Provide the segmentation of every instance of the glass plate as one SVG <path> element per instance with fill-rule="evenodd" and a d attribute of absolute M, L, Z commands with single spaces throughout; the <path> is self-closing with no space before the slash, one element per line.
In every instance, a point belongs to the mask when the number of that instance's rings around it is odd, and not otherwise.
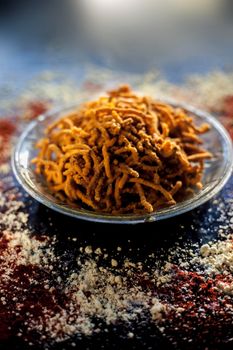
<path fill-rule="evenodd" d="M 228 134 L 222 125 L 213 117 L 207 113 L 185 104 L 178 103 L 169 99 L 161 99 L 162 101 L 170 104 L 176 107 L 180 107 L 184 109 L 193 116 L 195 123 L 200 124 L 207 121 L 211 126 L 211 130 L 202 137 L 203 139 L 205 148 L 214 154 L 213 158 L 205 162 L 205 167 L 203 177 L 203 188 L 195 192 L 191 198 L 182 201 L 174 205 L 149 214 L 127 214 L 117 215 L 105 214 L 91 211 L 72 205 L 66 203 L 61 200 L 56 198 L 51 194 L 43 181 L 34 173 L 31 159 L 35 157 L 37 151 L 34 146 L 37 140 L 41 138 L 46 127 L 67 112 L 74 110 L 74 106 L 45 114 L 40 116 L 37 120 L 31 122 L 21 136 L 15 148 L 12 158 L 12 165 L 14 173 L 18 181 L 27 192 L 38 201 L 52 209 L 64 214 L 81 219 L 98 222 L 113 223 L 133 223 L 150 222 L 158 220 L 165 219 L 187 212 L 199 206 L 210 199 L 220 191 L 230 177 L 232 171 L 233 157 L 232 143 Z"/>

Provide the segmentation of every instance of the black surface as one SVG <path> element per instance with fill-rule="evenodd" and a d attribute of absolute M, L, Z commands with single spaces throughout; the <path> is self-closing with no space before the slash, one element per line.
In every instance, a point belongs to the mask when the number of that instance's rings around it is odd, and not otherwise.
<path fill-rule="evenodd" d="M 144 261 L 150 253 L 163 251 L 166 259 L 166 252 L 178 242 L 181 246 L 187 241 L 203 243 L 216 238 L 221 223 L 221 212 L 213 203 L 214 199 L 203 205 L 195 210 L 171 219 L 158 222 L 133 225 L 114 225 L 85 222 L 62 215 L 38 203 L 26 195 L 24 199 L 26 206 L 25 210 L 30 213 L 29 225 L 32 231 L 40 235 L 57 235 L 56 252 L 62 262 L 64 277 L 73 268 L 80 246 L 90 245 L 94 248 L 101 247 L 102 249 L 106 248 L 109 253 L 114 252 L 118 246 L 122 246 L 122 259 L 126 256 L 133 261 Z M 155 325 L 145 319 L 139 319 L 130 328 L 135 334 L 133 339 L 127 338 L 128 329 L 126 325 L 120 324 L 113 326 L 103 325 L 101 334 L 80 338 L 75 337 L 55 345 L 49 345 L 48 349 L 73 349 L 72 341 L 77 344 L 76 349 L 121 349 L 125 348 L 136 349 L 194 349 L 188 344 L 174 347 L 159 331 Z M 0 345 L 0 350 L 45 349 L 47 346 L 28 346 L 17 338 L 12 338 Z M 232 191 L 233 177 L 217 197 L 224 203 L 226 214 L 229 209 L 228 199 L 232 197 Z M 230 349 L 233 344 L 229 342 L 225 344 L 224 334 L 218 343 L 208 349 Z M 203 334 L 203 342 L 195 343 L 195 349 L 206 349 L 206 341 L 212 337 L 211 328 L 208 334 Z M 69 240 L 67 236 L 79 238 L 76 242 Z"/>

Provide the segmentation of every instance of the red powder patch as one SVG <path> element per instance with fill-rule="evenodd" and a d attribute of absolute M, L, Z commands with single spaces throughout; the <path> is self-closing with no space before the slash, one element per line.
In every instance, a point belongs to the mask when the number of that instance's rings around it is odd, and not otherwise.
<path fill-rule="evenodd" d="M 40 115 L 44 113 L 49 109 L 49 105 L 48 102 L 38 101 L 35 100 L 30 102 L 26 105 L 25 112 L 22 117 L 26 120 L 33 120 L 37 118 Z"/>
<path fill-rule="evenodd" d="M 0 119 L 0 137 L 7 139 L 15 132 L 16 128 L 15 124 L 12 123 L 12 121 L 8 120 L 8 118 L 3 118 L 5 119 Z M 10 119 L 10 116 L 9 118 Z"/>

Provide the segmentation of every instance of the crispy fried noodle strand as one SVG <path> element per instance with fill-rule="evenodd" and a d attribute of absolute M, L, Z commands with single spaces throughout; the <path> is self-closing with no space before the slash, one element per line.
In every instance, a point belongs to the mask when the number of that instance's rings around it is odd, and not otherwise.
<path fill-rule="evenodd" d="M 211 154 L 201 147 L 202 141 L 199 135 L 208 131 L 209 126 L 205 124 L 200 126 L 195 125 L 192 117 L 187 115 L 185 111 L 147 97 L 137 95 L 127 86 L 122 86 L 117 89 L 108 93 L 107 97 L 102 97 L 95 101 L 89 102 L 54 123 L 47 128 L 45 137 L 39 141 L 37 145 L 39 152 L 36 158 L 32 161 L 35 165 L 35 171 L 44 178 L 50 190 L 56 195 L 66 197 L 69 202 L 74 202 L 79 206 L 87 209 L 114 214 L 125 213 L 139 213 L 152 212 L 163 206 L 176 204 L 178 196 L 195 188 L 201 188 L 201 182 L 203 170 L 203 163 L 207 158 L 211 158 Z"/>

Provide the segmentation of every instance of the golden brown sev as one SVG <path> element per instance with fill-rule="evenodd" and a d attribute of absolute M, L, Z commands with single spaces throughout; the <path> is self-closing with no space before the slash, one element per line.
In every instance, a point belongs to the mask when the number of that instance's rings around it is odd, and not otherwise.
<path fill-rule="evenodd" d="M 100 97 L 98 100 L 86 103 L 76 110 L 66 115 L 47 128 L 45 137 L 36 144 L 39 149 L 38 155 L 33 161 L 36 166 L 35 171 L 44 177 L 48 186 L 53 193 L 60 196 L 65 196 L 69 201 L 77 203 L 80 207 L 97 211 L 115 214 L 122 213 L 135 213 L 152 212 L 163 206 L 175 204 L 178 195 L 195 187 L 200 188 L 205 158 L 210 158 L 211 154 L 201 147 L 202 141 L 199 135 L 208 131 L 209 127 L 206 123 L 200 126 L 195 125 L 193 119 L 182 110 L 144 96 L 140 96 L 132 92 L 128 86 L 122 86 L 117 89 L 108 93 L 108 97 Z"/>

